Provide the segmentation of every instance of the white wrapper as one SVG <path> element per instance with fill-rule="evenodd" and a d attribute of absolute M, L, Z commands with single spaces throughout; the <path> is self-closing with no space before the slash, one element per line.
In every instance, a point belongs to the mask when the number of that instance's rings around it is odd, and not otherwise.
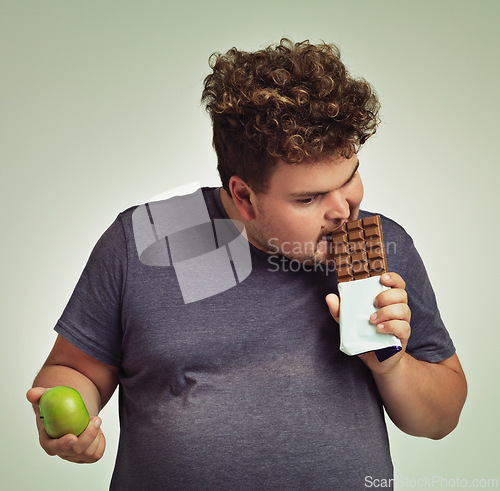
<path fill-rule="evenodd" d="M 340 350 L 349 356 L 390 347 L 401 347 L 401 342 L 394 335 L 377 332 L 376 326 L 370 323 L 370 315 L 377 310 L 373 304 L 376 296 L 381 292 L 390 288 L 380 284 L 380 276 L 347 282 L 338 283 L 340 302 L 340 335 L 341 341 Z"/>

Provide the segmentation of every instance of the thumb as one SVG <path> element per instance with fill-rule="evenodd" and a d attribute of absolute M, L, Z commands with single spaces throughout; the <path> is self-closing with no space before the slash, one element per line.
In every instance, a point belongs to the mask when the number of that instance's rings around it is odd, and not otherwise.
<path fill-rule="evenodd" d="M 327 295 L 325 299 L 331 314 L 337 323 L 339 323 L 339 318 L 340 302 L 339 297 L 335 294 L 332 293 Z"/>
<path fill-rule="evenodd" d="M 29 402 L 33 404 L 38 404 L 39 400 L 41 397 L 48 389 L 40 387 L 34 387 L 30 389 L 26 392 L 26 397 Z"/>

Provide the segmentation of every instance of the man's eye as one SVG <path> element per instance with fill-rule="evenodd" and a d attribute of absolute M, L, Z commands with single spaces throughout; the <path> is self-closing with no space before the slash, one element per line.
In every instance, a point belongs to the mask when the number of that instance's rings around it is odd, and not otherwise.
<path fill-rule="evenodd" d="M 312 203 L 316 200 L 316 196 L 311 196 L 313 197 L 303 198 L 305 199 L 300 199 L 297 201 L 301 204 L 307 205 Z"/>

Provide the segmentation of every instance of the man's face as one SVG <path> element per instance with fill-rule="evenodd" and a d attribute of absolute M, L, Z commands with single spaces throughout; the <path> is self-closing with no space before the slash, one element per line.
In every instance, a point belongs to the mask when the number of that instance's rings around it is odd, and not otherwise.
<path fill-rule="evenodd" d="M 296 165 L 292 165 L 279 161 L 268 183 L 268 187 L 265 193 L 252 194 L 255 218 L 247 224 L 247 233 L 250 242 L 258 248 L 271 253 L 280 253 L 290 258 L 300 261 L 313 261 L 320 264 L 331 257 L 329 242 L 324 237 L 340 226 L 346 221 L 356 219 L 363 196 L 363 186 L 357 169 L 359 164 L 358 158 L 355 153 L 350 159 L 337 156 L 326 158 L 314 163 Z"/>

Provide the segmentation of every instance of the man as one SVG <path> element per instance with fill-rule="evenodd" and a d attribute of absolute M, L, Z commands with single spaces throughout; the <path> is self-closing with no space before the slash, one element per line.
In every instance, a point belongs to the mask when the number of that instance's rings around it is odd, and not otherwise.
<path fill-rule="evenodd" d="M 368 82 L 350 77 L 333 46 L 285 41 L 252 54 L 235 50 L 211 58 L 212 73 L 206 78 L 203 99 L 212 118 L 222 189 L 203 188 L 192 195 L 134 208 L 123 212 L 100 239 L 57 326 L 58 339 L 27 396 L 38 417 L 38 400 L 48 386 L 67 385 L 79 390 L 93 418 L 83 435 L 49 439 L 37 417 L 41 445 L 47 453 L 75 462 L 95 462 L 106 448 L 98 414 L 119 384 L 121 433 L 116 466 L 110 487 L 117 489 L 362 489 L 366 476 L 391 483 L 393 472 L 382 407 L 400 429 L 412 435 L 441 438 L 455 428 L 466 396 L 466 381 L 453 345 L 441 320 L 427 274 L 409 236 L 397 223 L 382 217 L 390 272 L 379 279 L 388 289 L 375 297 L 372 329 L 398 337 L 403 350 L 381 363 L 372 352 L 350 357 L 339 351 L 339 299 L 335 272 L 328 267 L 332 254 L 327 236 L 347 221 L 370 214 L 359 209 L 363 196 L 358 149 L 377 129 L 379 104 Z"/>

